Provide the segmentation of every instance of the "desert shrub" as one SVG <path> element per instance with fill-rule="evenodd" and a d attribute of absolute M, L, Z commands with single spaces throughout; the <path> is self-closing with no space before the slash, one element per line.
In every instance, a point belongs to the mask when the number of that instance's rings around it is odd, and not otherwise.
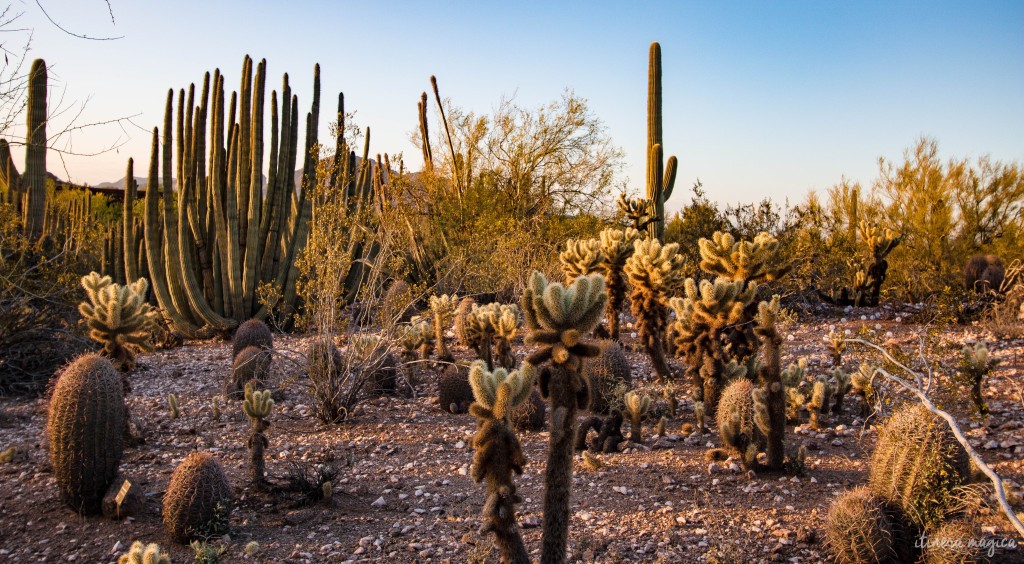
<path fill-rule="evenodd" d="M 75 323 L 80 292 L 78 286 L 80 265 L 70 249 L 62 248 L 51 254 L 44 253 L 23 236 L 19 216 L 9 204 L 0 204 L 0 393 L 34 394 L 43 391 L 53 374 L 71 359 L 92 347 Z"/>

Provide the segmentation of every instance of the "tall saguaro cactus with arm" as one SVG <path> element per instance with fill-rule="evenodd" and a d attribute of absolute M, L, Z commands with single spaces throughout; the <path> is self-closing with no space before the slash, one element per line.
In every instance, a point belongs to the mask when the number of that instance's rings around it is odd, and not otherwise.
<path fill-rule="evenodd" d="M 665 222 L 664 205 L 671 195 L 674 187 L 677 167 L 677 160 L 675 156 L 670 156 L 666 165 L 664 160 L 662 125 L 662 69 L 660 44 L 654 41 L 650 46 L 649 54 L 647 114 L 647 144 L 646 153 L 647 157 L 646 196 L 655 219 L 647 227 L 650 237 L 662 240 Z"/>
<path fill-rule="evenodd" d="M 540 272 L 534 272 L 522 297 L 523 312 L 529 332 L 525 341 L 542 347 L 525 360 L 524 368 L 549 363 L 539 371 L 539 384 L 542 394 L 550 400 L 552 410 L 549 450 L 545 479 L 542 562 L 546 564 L 560 564 L 565 562 L 568 536 L 570 496 L 572 484 L 572 459 L 574 448 L 576 410 L 587 408 L 590 402 L 590 392 L 587 380 L 582 373 L 583 358 L 598 356 L 599 350 L 596 345 L 582 340 L 581 336 L 593 330 L 599 322 L 607 300 L 603 276 L 599 274 L 577 277 L 567 289 L 558 283 L 550 284 Z"/>

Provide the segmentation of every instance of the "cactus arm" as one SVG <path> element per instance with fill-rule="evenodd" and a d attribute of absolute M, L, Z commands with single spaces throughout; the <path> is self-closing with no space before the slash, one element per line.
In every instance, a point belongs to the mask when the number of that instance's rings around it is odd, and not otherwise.
<path fill-rule="evenodd" d="M 139 276 L 136 253 L 134 227 L 133 206 L 137 196 L 137 186 L 134 180 L 134 170 L 133 159 L 129 158 L 126 171 L 125 196 L 123 206 L 123 216 L 124 266 L 127 283 L 134 282 Z"/>
<path fill-rule="evenodd" d="M 252 129 L 250 147 L 242 147 L 251 153 L 249 178 L 248 213 L 243 274 L 243 294 L 242 298 L 245 317 L 249 317 L 253 311 L 255 289 L 258 280 L 261 254 L 260 225 L 261 207 L 263 195 L 262 175 L 263 159 L 263 122 L 266 60 L 261 60 L 256 69 L 252 111 Z"/>
<path fill-rule="evenodd" d="M 26 129 L 26 161 L 24 175 L 24 190 L 25 204 L 23 208 L 25 231 L 33 243 L 43 237 L 46 209 L 47 192 L 46 187 L 46 162 L 47 140 L 46 132 L 47 118 L 47 71 L 44 59 L 37 59 L 33 62 L 29 75 L 26 114 L 27 118 Z"/>

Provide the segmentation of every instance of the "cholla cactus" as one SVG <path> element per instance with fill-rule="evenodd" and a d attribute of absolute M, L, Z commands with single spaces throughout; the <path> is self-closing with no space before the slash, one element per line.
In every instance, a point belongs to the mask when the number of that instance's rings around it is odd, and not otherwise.
<path fill-rule="evenodd" d="M 805 358 L 801 358 L 795 363 L 791 363 L 781 372 L 781 381 L 785 391 L 786 411 L 786 418 L 788 422 L 799 423 L 800 419 L 800 414 L 808 400 L 808 398 L 804 388 L 806 384 L 805 378 L 807 362 Z"/>
<path fill-rule="evenodd" d="M 248 416 L 251 427 L 251 434 L 247 443 L 251 454 L 251 467 L 253 484 L 258 489 L 264 488 L 266 484 L 264 455 L 265 449 L 269 444 L 264 432 L 269 426 L 269 422 L 265 420 L 271 413 L 274 401 L 269 390 L 255 390 L 251 382 L 245 386 L 245 398 L 243 402 L 243 411 Z"/>
<path fill-rule="evenodd" d="M 629 199 L 625 193 L 621 193 L 617 201 L 618 208 L 626 217 L 631 224 L 631 228 L 640 233 L 646 234 L 648 225 L 659 220 L 652 206 L 653 202 L 642 198 Z"/>
<path fill-rule="evenodd" d="M 810 418 L 810 428 L 815 429 L 820 429 L 820 418 L 822 414 L 827 414 L 830 407 L 831 393 L 828 382 L 823 378 L 818 378 L 813 385 L 811 398 L 807 405 Z"/>
<path fill-rule="evenodd" d="M 898 236 L 890 229 L 882 230 L 862 220 L 860 224 L 860 233 L 862 241 L 870 253 L 871 264 L 865 268 L 863 261 L 854 276 L 852 305 L 859 307 L 865 306 L 874 307 L 879 304 L 880 289 L 886 278 L 888 266 L 886 259 L 888 255 L 902 240 L 902 236 Z M 848 303 L 840 300 L 841 305 Z"/>
<path fill-rule="evenodd" d="M 498 365 L 508 369 L 513 369 L 516 363 L 516 359 L 512 351 L 511 342 L 516 336 L 520 327 L 519 308 L 513 304 L 502 304 L 499 309 L 499 314 L 489 321 L 494 328 L 495 346 Z"/>
<path fill-rule="evenodd" d="M 431 296 L 429 299 L 429 309 L 433 318 L 434 337 L 438 358 L 443 361 L 451 362 L 453 358 L 447 347 L 444 336 L 445 330 L 452 322 L 459 299 L 455 294 L 438 296 Z"/>
<path fill-rule="evenodd" d="M 361 362 L 366 362 L 374 356 L 381 344 L 381 340 L 379 336 L 374 334 L 364 333 L 352 335 L 349 341 L 349 348 L 354 358 Z M 427 333 L 429 335 L 429 327 Z"/>
<path fill-rule="evenodd" d="M 494 366 L 493 353 L 492 349 L 495 337 L 498 336 L 499 361 L 508 368 L 514 365 L 515 360 L 511 353 L 511 340 L 515 335 L 518 328 L 518 309 L 515 305 L 494 303 L 482 306 L 474 304 L 466 320 L 466 331 L 468 340 L 479 356 L 491 370 Z"/>
<path fill-rule="evenodd" d="M 651 358 L 653 367 L 661 381 L 668 381 L 672 376 L 665 357 L 663 341 L 666 328 L 669 299 L 682 289 L 686 279 L 683 271 L 684 257 L 678 253 L 678 245 L 674 243 L 663 246 L 657 239 L 642 239 L 634 242 L 634 253 L 625 261 L 624 270 L 632 288 L 630 298 L 632 311 L 637 320 L 641 340 Z"/>
<path fill-rule="evenodd" d="M 636 443 L 642 443 L 641 428 L 641 422 L 648 412 L 651 404 L 651 398 L 647 395 L 641 396 L 633 391 L 631 391 L 625 394 L 623 400 L 625 411 L 630 420 L 631 430 L 630 441 Z"/>
<path fill-rule="evenodd" d="M 481 531 L 494 533 L 503 562 L 530 562 L 515 519 L 515 505 L 521 502 L 513 480 L 513 473 L 521 474 L 526 460 L 509 419 L 513 409 L 528 399 L 537 373 L 532 365 L 524 364 L 522 370 L 509 372 L 501 368 L 489 373 L 483 361 L 476 361 L 471 368 L 469 378 L 475 400 L 469 410 L 478 419 L 478 428 L 473 440 L 475 452 L 471 477 L 477 482 L 487 480 L 488 496 L 483 509 L 485 523 Z"/>
<path fill-rule="evenodd" d="M 789 270 L 780 265 L 776 256 L 779 244 L 775 237 L 765 232 L 758 234 L 753 241 L 737 241 L 730 233 L 715 232 L 711 240 L 701 238 L 698 243 L 701 256 L 700 268 L 708 273 L 748 284 L 752 282 L 767 282 L 775 280 Z"/>
<path fill-rule="evenodd" d="M 714 283 L 705 280 L 701 282 L 699 288 L 693 279 L 686 279 L 683 298 L 672 298 L 669 303 L 677 315 L 673 326 L 677 351 L 685 356 L 687 363 L 687 375 L 694 385 L 696 399 L 703 402 L 708 415 L 714 417 L 719 396 L 727 380 L 726 365 L 739 365 L 736 358 L 730 357 L 727 351 L 728 343 L 724 337 L 729 329 L 745 320 L 745 311 L 753 300 L 757 289 L 756 282 L 744 288 L 742 283 L 719 277 Z"/>
<path fill-rule="evenodd" d="M 619 337 L 619 315 L 626 298 L 626 277 L 624 269 L 625 263 L 634 251 L 634 242 L 640 238 L 640 233 L 633 227 L 623 229 L 605 229 L 599 233 L 599 241 L 602 258 L 601 269 L 606 279 L 606 284 L 609 298 L 606 311 L 611 339 L 617 341 Z"/>
<path fill-rule="evenodd" d="M 842 364 L 842 355 L 846 348 L 846 344 L 844 336 L 833 327 L 825 337 L 825 339 L 833 363 L 833 367 L 840 368 Z"/>
<path fill-rule="evenodd" d="M 599 347 L 580 339 L 597 325 L 608 299 L 602 275 L 580 276 L 567 288 L 557 283 L 549 284 L 541 272 L 534 272 L 522 296 L 522 308 L 529 333 L 525 341 L 542 346 L 539 350 L 528 357 L 522 366 L 550 363 L 541 370 L 538 378 L 542 394 L 550 399 L 551 406 L 550 445 L 545 477 L 542 562 L 564 562 L 568 537 L 569 515 L 569 499 L 572 486 L 576 409 L 586 409 L 590 402 L 589 386 L 581 371 L 583 358 L 599 355 Z"/>
<path fill-rule="evenodd" d="M 759 370 L 758 380 L 759 388 L 754 391 L 755 413 L 755 422 L 767 438 L 766 455 L 768 468 L 775 470 L 781 469 L 785 463 L 784 440 L 786 417 L 786 404 L 781 372 L 781 349 L 782 339 L 777 327 L 780 306 L 779 295 L 774 295 L 771 301 L 761 301 L 758 305 L 758 312 L 755 320 L 757 325 L 755 332 L 761 340 L 764 349 L 763 362 Z"/>
<path fill-rule="evenodd" d="M 119 557 L 118 564 L 170 564 L 170 560 L 169 555 L 162 552 L 158 544 L 154 543 L 148 544 L 144 544 L 140 541 L 134 541 L 127 553 Z"/>
<path fill-rule="evenodd" d="M 414 321 L 409 325 L 404 327 L 401 331 L 398 340 L 399 345 L 406 349 L 408 356 L 414 355 L 415 351 L 419 351 L 420 359 L 425 361 L 429 352 L 433 336 L 429 320 L 423 319 L 419 319 Z"/>
<path fill-rule="evenodd" d="M 604 259 L 600 241 L 596 239 L 581 240 L 569 239 L 566 243 L 566 249 L 559 254 L 559 259 L 565 279 L 567 285 L 578 276 L 584 276 L 601 271 L 600 266 Z"/>
<path fill-rule="evenodd" d="M 851 385 L 854 393 L 860 396 L 862 400 L 860 415 L 865 416 L 871 411 L 877 400 L 877 392 L 873 384 L 874 378 L 875 368 L 865 362 L 861 364 L 858 370 L 850 375 Z"/>
<path fill-rule="evenodd" d="M 102 355 L 109 357 L 116 367 L 125 372 L 134 369 L 136 352 L 152 350 L 151 333 L 156 326 L 159 314 L 145 301 L 148 283 L 143 277 L 125 286 L 115 284 L 109 276 L 101 276 L 94 271 L 80 280 L 90 301 L 79 304 L 79 310 L 90 330 L 90 337 L 103 345 Z"/>
<path fill-rule="evenodd" d="M 987 415 L 989 411 L 982 395 L 982 381 L 1000 361 L 991 357 L 988 348 L 980 342 L 973 347 L 965 345 L 962 350 L 963 355 L 959 375 L 961 381 L 971 386 L 972 399 L 980 414 Z"/>
<path fill-rule="evenodd" d="M 832 383 L 833 401 L 831 409 L 831 413 L 840 413 L 842 408 L 843 399 L 852 389 L 851 377 L 840 368 L 835 368 L 832 373 Z"/>
<path fill-rule="evenodd" d="M 176 419 L 180 416 L 179 403 L 177 398 L 175 394 L 169 392 L 167 399 L 167 403 L 169 414 L 171 419 Z"/>

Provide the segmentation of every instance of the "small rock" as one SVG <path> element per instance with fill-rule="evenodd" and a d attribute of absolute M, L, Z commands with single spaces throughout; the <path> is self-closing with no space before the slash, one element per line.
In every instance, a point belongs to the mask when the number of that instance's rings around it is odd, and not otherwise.
<path fill-rule="evenodd" d="M 377 507 L 383 507 L 387 504 L 386 503 L 385 499 L 381 496 L 371 503 L 372 506 Z"/>

